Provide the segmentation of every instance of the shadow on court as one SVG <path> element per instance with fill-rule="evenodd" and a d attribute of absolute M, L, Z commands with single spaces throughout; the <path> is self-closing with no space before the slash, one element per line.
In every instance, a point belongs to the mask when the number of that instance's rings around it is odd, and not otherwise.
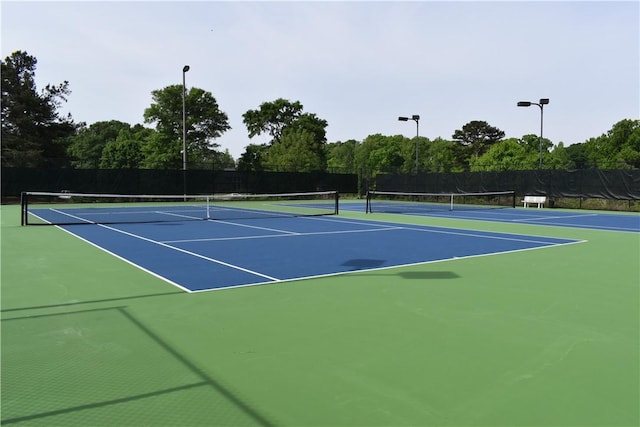
<path fill-rule="evenodd" d="M 74 424 L 79 420 L 90 419 L 99 424 L 106 420 L 115 425 L 127 420 L 135 425 L 145 420 L 153 425 L 148 413 L 138 411 L 142 402 L 155 407 L 159 413 L 155 417 L 168 424 L 202 424 L 209 422 L 227 425 L 256 425 L 266 427 L 275 425 L 251 405 L 209 374 L 135 316 L 125 307 L 109 307 L 89 310 L 12 318 L 3 332 L 12 336 L 21 350 L 6 357 L 13 366 L 19 366 L 21 358 L 36 358 L 40 362 L 31 370 L 16 370 L 6 378 L 12 387 L 14 400 L 32 400 L 33 405 L 27 413 L 21 405 L 3 404 L 3 425 L 27 422 L 50 422 L 54 424 Z M 201 403 L 190 420 L 176 419 L 171 406 L 161 402 L 180 402 L 187 405 L 194 400 Z M 26 336 L 36 333 L 42 338 L 34 353 L 33 342 Z M 42 385 L 35 391 L 27 385 L 35 382 Z M 114 335 L 112 328 L 120 331 Z"/>

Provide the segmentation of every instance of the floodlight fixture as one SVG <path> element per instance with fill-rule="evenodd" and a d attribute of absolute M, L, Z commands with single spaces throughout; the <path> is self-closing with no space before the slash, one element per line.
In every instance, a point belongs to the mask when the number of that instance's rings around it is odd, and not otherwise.
<path fill-rule="evenodd" d="M 539 149 L 539 162 L 538 169 L 541 169 L 542 165 L 542 152 L 543 130 L 543 106 L 549 104 L 549 98 L 541 98 L 538 103 L 534 102 L 526 101 L 519 101 L 517 104 L 518 107 L 528 107 L 532 105 L 537 105 L 540 109 L 540 128 Z"/>
<path fill-rule="evenodd" d="M 412 120 L 416 122 L 416 157 L 415 161 L 416 175 L 418 172 L 418 158 L 419 150 L 418 152 L 419 128 L 419 124 L 420 116 L 418 115 L 412 115 L 411 117 L 403 116 L 398 117 L 399 122 L 400 121 L 405 121 Z"/>

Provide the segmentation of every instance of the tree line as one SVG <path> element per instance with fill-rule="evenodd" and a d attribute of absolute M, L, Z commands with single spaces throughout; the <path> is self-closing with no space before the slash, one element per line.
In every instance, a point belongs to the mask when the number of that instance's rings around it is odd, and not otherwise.
<path fill-rule="evenodd" d="M 243 171 L 322 171 L 365 174 L 390 173 L 525 170 L 535 169 L 640 168 L 640 119 L 622 119 L 604 134 L 569 146 L 530 134 L 517 138 L 506 138 L 503 131 L 482 120 L 470 121 L 454 132 L 449 139 L 373 134 L 360 141 L 355 140 L 328 142 L 326 136 L 327 121 L 305 111 L 302 103 L 281 98 L 266 102 L 242 115 L 249 139 L 259 135 L 269 136 L 265 144 L 248 144 L 239 159 L 233 159 L 228 150 L 221 150 L 216 140 L 230 129 L 228 118 L 210 92 L 194 87 L 184 91 L 182 85 L 172 85 L 151 92 L 151 105 L 143 112 L 144 124 L 131 124 L 113 120 L 100 121 L 92 124 L 75 123 L 71 115 L 61 116 L 59 109 L 71 94 L 69 82 L 47 86 L 39 92 L 35 84 L 36 58 L 23 51 L 16 51 L 2 61 L 2 130 L 1 163 L 3 167 L 37 167 L 181 169 L 183 165 L 183 95 L 187 113 L 185 121 L 188 168 L 193 169 L 237 169 Z"/>

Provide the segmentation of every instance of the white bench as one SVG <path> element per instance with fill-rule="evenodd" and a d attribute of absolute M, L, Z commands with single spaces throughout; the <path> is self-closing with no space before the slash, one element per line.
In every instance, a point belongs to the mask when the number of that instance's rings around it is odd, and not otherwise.
<path fill-rule="evenodd" d="M 529 204 L 537 204 L 537 208 L 545 207 L 544 206 L 545 201 L 546 203 L 546 197 L 544 196 L 525 196 L 523 201 L 521 202 L 524 204 L 524 208 L 530 207 L 529 206 Z"/>

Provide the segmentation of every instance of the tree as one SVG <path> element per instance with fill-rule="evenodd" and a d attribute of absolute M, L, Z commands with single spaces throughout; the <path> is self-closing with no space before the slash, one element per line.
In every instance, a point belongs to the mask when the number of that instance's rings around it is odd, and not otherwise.
<path fill-rule="evenodd" d="M 326 128 L 328 124 L 326 120 L 318 118 L 316 114 L 310 113 L 303 113 L 285 129 L 283 135 L 289 133 L 300 135 L 305 134 L 309 134 L 310 138 L 306 138 L 307 148 L 316 158 L 312 162 L 317 165 L 317 171 L 326 170 L 326 152 L 325 148 L 326 142 Z"/>
<path fill-rule="evenodd" d="M 244 172 L 253 171 L 259 172 L 264 170 L 263 161 L 268 150 L 268 145 L 264 144 L 251 144 L 245 147 L 245 152 L 239 157 L 237 164 L 237 169 Z"/>
<path fill-rule="evenodd" d="M 304 149 L 296 147 L 307 154 L 313 155 L 315 159 L 306 159 L 304 163 L 309 167 L 313 165 L 314 170 L 326 170 L 326 151 L 324 146 L 326 142 L 326 132 L 327 122 L 311 113 L 304 113 L 302 104 L 297 101 L 293 102 L 280 98 L 272 102 L 266 102 L 261 104 L 258 110 L 248 110 L 243 116 L 243 121 L 247 128 L 250 138 L 265 133 L 271 136 L 271 141 L 267 144 L 274 148 L 284 141 L 285 135 L 289 134 L 291 138 L 297 138 L 296 142 L 289 141 L 290 148 L 297 144 L 302 143 L 308 145 Z M 285 167 L 280 156 L 290 157 L 279 147 L 271 153 L 270 168 L 277 164 L 279 168 Z M 293 162 L 292 166 L 300 167 L 299 162 Z"/>
<path fill-rule="evenodd" d="M 103 156 L 103 152 L 106 146 L 116 141 L 122 132 L 131 130 L 130 124 L 115 120 L 95 122 L 88 127 L 83 123 L 75 134 L 67 138 L 67 152 L 71 159 L 71 164 L 76 168 L 99 168 Z"/>
<path fill-rule="evenodd" d="M 327 162 L 323 160 L 314 149 L 315 141 L 315 137 L 313 133 L 303 128 L 297 129 L 290 128 L 284 131 L 280 143 L 274 145 L 270 147 L 264 160 L 264 165 L 266 169 L 274 171 L 306 172 L 325 171 Z"/>
<path fill-rule="evenodd" d="M 548 158 L 543 164 L 544 169 L 559 169 L 566 170 L 575 168 L 562 141 L 557 146 L 553 147 L 552 151 L 549 154 Z M 543 155 L 544 158 L 544 152 Z"/>
<path fill-rule="evenodd" d="M 468 161 L 470 157 L 479 157 L 488 150 L 490 146 L 502 139 L 506 135 L 503 131 L 495 127 L 490 126 L 486 121 L 471 121 L 463 126 L 461 130 L 456 130 L 452 136 L 453 140 L 463 147 L 462 152 L 465 161 Z"/>
<path fill-rule="evenodd" d="M 640 120 L 635 120 L 625 119 L 616 123 L 612 127 L 606 134 L 588 139 L 582 146 L 583 154 L 587 157 L 589 166 L 608 169 L 619 168 L 636 168 L 640 167 Z"/>
<path fill-rule="evenodd" d="M 151 168 L 180 168 L 182 164 L 182 133 L 183 125 L 182 121 L 183 109 L 182 93 L 183 89 L 182 85 L 172 85 L 160 90 L 152 91 L 153 103 L 144 112 L 145 123 L 155 123 L 158 135 L 150 140 L 150 144 L 146 147 L 145 166 Z M 187 91 L 185 99 L 187 117 L 186 124 L 187 158 L 189 162 L 197 162 L 212 161 L 215 156 L 215 150 L 219 145 L 213 141 L 231 128 L 226 114 L 220 110 L 215 98 L 210 93 L 198 88 L 192 88 Z"/>
<path fill-rule="evenodd" d="M 424 153 L 421 157 L 420 165 L 423 165 L 421 169 L 430 172 L 449 172 L 456 171 L 456 166 L 455 146 L 453 142 L 441 138 L 437 138 L 430 142 L 422 152 Z"/>
<path fill-rule="evenodd" d="M 356 158 L 359 166 L 363 168 L 366 177 L 372 177 L 381 172 L 392 173 L 400 172 L 402 167 L 407 163 L 407 159 L 402 155 L 402 147 L 403 143 L 410 140 L 401 135 L 391 136 L 385 136 L 380 134 L 368 135 L 358 148 L 356 154 Z"/>
<path fill-rule="evenodd" d="M 63 142 L 65 138 L 73 133 L 76 127 L 70 114 L 61 118 L 58 110 L 71 92 L 67 80 L 58 85 L 48 85 L 38 94 L 35 82 L 36 58 L 23 51 L 16 51 L 1 62 L 2 87 L 1 104 L 1 138 L 2 142 L 1 155 L 3 166 L 18 167 L 38 167 L 52 164 L 59 164 L 61 159 L 66 160 L 66 154 Z"/>
<path fill-rule="evenodd" d="M 470 160 L 470 171 L 490 171 L 521 170 L 532 169 L 532 165 L 537 165 L 537 161 L 532 156 L 533 152 L 527 144 L 520 141 L 515 138 L 510 138 L 498 142 L 492 145 L 485 154 L 479 157 L 472 157 Z"/>
<path fill-rule="evenodd" d="M 620 121 L 613 125 L 612 129 L 607 134 L 607 156 L 613 167 L 632 168 L 640 168 L 640 120 L 634 120 L 626 119 Z"/>
<path fill-rule="evenodd" d="M 216 170 L 235 169 L 236 164 L 231 154 L 227 148 L 223 152 L 217 151 L 214 153 L 213 164 L 213 168 Z"/>
<path fill-rule="evenodd" d="M 533 170 L 538 169 L 539 165 L 540 149 L 540 137 L 529 133 L 520 139 L 512 138 L 499 141 L 492 145 L 485 154 L 479 157 L 473 157 L 469 159 L 471 171 L 491 171 L 514 170 Z M 543 167 L 547 169 L 552 169 L 557 168 L 567 160 L 562 157 L 561 148 L 552 156 L 547 149 L 554 145 L 547 139 L 542 139 L 542 145 Z"/>
<path fill-rule="evenodd" d="M 344 142 L 339 142 L 328 144 L 324 147 L 326 148 L 327 166 L 330 172 L 347 173 L 357 173 L 358 171 L 355 157 L 357 148 L 359 144 L 358 141 L 352 139 Z"/>
<path fill-rule="evenodd" d="M 99 167 L 106 169 L 135 169 L 140 168 L 144 160 L 144 156 L 143 147 L 155 132 L 154 130 L 146 128 L 140 125 L 136 125 L 132 128 L 125 128 L 121 129 L 116 139 L 107 143 L 102 151 Z"/>
<path fill-rule="evenodd" d="M 564 150 L 568 158 L 568 162 L 567 168 L 572 169 L 587 169 L 589 166 L 589 159 L 585 149 L 585 143 L 577 143 L 567 146 Z"/>
<path fill-rule="evenodd" d="M 282 98 L 279 98 L 274 101 L 262 103 L 258 110 L 248 110 L 243 116 L 243 122 L 247 127 L 249 138 L 265 133 L 271 136 L 270 144 L 279 143 L 282 137 L 283 130 L 290 125 L 302 115 L 303 106 L 299 101 L 291 102 Z"/>

